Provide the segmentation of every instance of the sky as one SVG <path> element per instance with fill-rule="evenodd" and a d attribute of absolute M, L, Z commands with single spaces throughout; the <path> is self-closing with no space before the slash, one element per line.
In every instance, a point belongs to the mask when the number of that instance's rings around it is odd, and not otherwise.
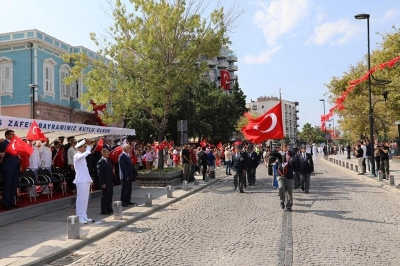
<path fill-rule="evenodd" d="M 298 101 L 300 130 L 305 123 L 320 126 L 320 117 L 324 112 L 323 104 L 319 99 L 326 99 L 326 114 L 332 105 L 328 101 L 328 90 L 324 84 L 328 84 L 334 76 L 339 77 L 353 65 L 365 59 L 367 52 L 367 20 L 355 20 L 354 15 L 364 13 L 370 14 L 370 38 L 372 51 L 382 39 L 377 33 L 393 32 L 392 26 L 400 26 L 400 0 L 394 0 L 225 0 L 220 2 L 227 11 L 234 5 L 244 10 L 230 36 L 232 43 L 230 47 L 238 57 L 238 77 L 240 86 L 247 97 L 247 103 L 262 96 L 278 96 L 281 89 L 283 100 Z M 0 0 L 0 33 L 33 29 L 37 29 L 74 46 L 83 46 L 95 51 L 99 48 L 89 39 L 89 32 L 94 32 L 100 36 L 104 35 L 107 28 L 113 23 L 109 15 L 109 0 Z M 218 0 L 210 0 L 209 9 L 217 7 Z"/>

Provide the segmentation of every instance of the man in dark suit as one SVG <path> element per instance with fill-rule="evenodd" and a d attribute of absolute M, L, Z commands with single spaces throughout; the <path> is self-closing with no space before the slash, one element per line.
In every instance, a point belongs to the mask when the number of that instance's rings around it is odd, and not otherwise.
<path fill-rule="evenodd" d="M 118 160 L 119 164 L 119 175 L 122 185 L 121 192 L 121 196 L 122 206 L 127 207 L 130 205 L 136 205 L 135 203 L 131 202 L 132 184 L 137 175 L 138 174 L 133 165 L 130 159 L 130 153 L 131 149 L 130 145 L 124 143 L 122 147 L 123 151 L 120 155 Z"/>
<path fill-rule="evenodd" d="M 256 169 L 258 166 L 259 162 L 259 158 L 256 152 L 254 152 L 252 144 L 249 144 L 247 149 L 248 155 L 248 162 L 247 175 L 247 179 L 249 186 L 253 185 L 255 184 L 256 176 Z"/>
<path fill-rule="evenodd" d="M 234 182 L 235 190 L 239 184 L 239 189 L 240 193 L 244 193 L 243 189 L 245 182 L 246 174 L 248 167 L 248 155 L 247 153 L 243 151 L 243 145 L 240 144 L 240 145 L 235 146 L 236 154 L 232 156 L 233 165 L 231 169 L 235 171 L 234 180 Z"/>
<path fill-rule="evenodd" d="M 108 159 L 109 155 L 109 151 L 107 148 L 103 148 L 101 152 L 102 157 L 97 163 L 97 171 L 100 185 L 102 190 L 101 203 L 101 214 L 105 215 L 113 212 L 112 206 L 113 188 L 113 175 L 112 162 Z"/>
<path fill-rule="evenodd" d="M 20 207 L 15 204 L 16 196 L 16 192 L 18 183 L 20 166 L 19 160 L 19 156 L 14 156 L 10 154 L 5 152 L 6 147 L 14 136 L 14 131 L 8 129 L 5 133 L 5 139 L 0 145 L 0 151 L 2 158 L 3 156 L 2 162 L 1 169 L 3 180 L 3 209 L 9 210 L 15 207 Z"/>
<path fill-rule="evenodd" d="M 293 193 L 293 175 L 295 163 L 295 158 L 293 152 L 289 150 L 288 145 L 285 145 L 283 150 L 282 163 L 278 162 L 278 175 L 277 179 L 278 183 L 278 192 L 280 199 L 280 204 L 282 209 L 286 208 L 285 207 L 285 199 L 286 201 L 286 207 L 287 211 L 292 211 L 293 199 L 292 195 Z"/>
<path fill-rule="evenodd" d="M 308 153 L 306 153 L 306 148 L 303 144 L 301 147 L 301 151 L 297 156 L 297 161 L 296 165 L 297 167 L 297 171 L 300 175 L 300 182 L 302 191 L 305 191 L 305 193 L 309 193 L 310 183 L 310 177 L 312 172 L 314 172 L 314 167 L 313 162 L 312 155 Z"/>

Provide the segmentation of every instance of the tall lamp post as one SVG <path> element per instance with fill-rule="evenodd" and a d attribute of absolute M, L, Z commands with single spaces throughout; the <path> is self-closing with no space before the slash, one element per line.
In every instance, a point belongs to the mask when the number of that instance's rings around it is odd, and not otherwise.
<path fill-rule="evenodd" d="M 35 84 L 29 84 L 28 87 L 30 87 L 31 91 L 31 119 L 34 119 L 35 118 L 34 111 L 34 105 L 35 95 L 35 91 L 39 86 Z"/>
<path fill-rule="evenodd" d="M 329 149 L 328 147 L 326 129 L 326 122 L 324 119 L 324 126 L 325 132 L 323 133 L 325 133 L 324 137 L 325 139 L 325 143 L 327 152 L 327 154 Z M 318 100 L 323 102 L 324 113 L 324 117 L 325 115 L 325 100 L 323 99 Z"/>
<path fill-rule="evenodd" d="M 374 145 L 373 126 L 373 119 L 372 98 L 371 80 L 371 76 L 370 72 L 367 73 L 369 73 L 368 78 L 368 82 L 369 102 L 369 117 L 370 137 L 370 144 L 369 142 L 371 153 L 374 149 Z M 370 38 L 369 21 L 370 15 L 368 14 L 357 14 L 359 15 L 355 15 L 355 19 L 361 20 L 362 19 L 366 19 L 367 21 L 367 32 L 368 52 L 368 71 L 370 71 L 371 67 L 370 66 Z M 376 176 L 375 169 L 375 164 L 371 164 L 371 175 L 375 177 Z"/>

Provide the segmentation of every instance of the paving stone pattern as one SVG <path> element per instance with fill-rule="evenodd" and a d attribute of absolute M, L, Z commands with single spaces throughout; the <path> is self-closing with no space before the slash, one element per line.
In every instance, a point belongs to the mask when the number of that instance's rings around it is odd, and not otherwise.
<path fill-rule="evenodd" d="M 49 265 L 238 265 L 400 265 L 399 212 L 400 208 L 399 197 L 380 188 L 363 181 L 353 172 L 325 162 L 321 159 L 316 162 L 316 174 L 312 176 L 310 194 L 306 194 L 299 190 L 295 190 L 293 212 L 287 212 L 280 209 L 277 191 L 271 187 L 271 177 L 267 175 L 267 170 L 261 163 L 257 171 L 257 184 L 247 189 L 243 195 L 234 190 L 231 176 L 226 178 L 194 195 L 186 198 L 68 256 L 53 262 Z"/>

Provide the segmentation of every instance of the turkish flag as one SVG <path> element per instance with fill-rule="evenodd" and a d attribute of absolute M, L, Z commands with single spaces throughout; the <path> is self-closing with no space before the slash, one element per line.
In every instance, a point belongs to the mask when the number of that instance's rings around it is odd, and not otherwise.
<path fill-rule="evenodd" d="M 207 142 L 204 138 L 200 143 L 201 148 L 202 147 L 205 147 L 207 144 Z"/>
<path fill-rule="evenodd" d="M 175 141 L 171 140 L 168 146 L 169 150 L 170 149 L 174 147 L 174 142 Z"/>
<path fill-rule="evenodd" d="M 220 149 L 223 147 L 222 143 L 220 141 L 217 145 L 217 148 Z"/>
<path fill-rule="evenodd" d="M 109 159 L 113 161 L 115 163 L 119 162 L 118 161 L 118 158 L 119 156 L 123 151 L 121 146 L 119 146 L 117 147 L 111 151 L 110 151 L 109 155 Z"/>
<path fill-rule="evenodd" d="M 104 145 L 103 138 L 100 138 L 94 150 L 96 152 L 101 152 L 103 148 Z"/>
<path fill-rule="evenodd" d="M 98 124 L 98 125 L 102 126 L 106 126 L 108 125 L 104 124 L 101 118 L 102 115 L 106 108 L 106 104 L 98 105 L 92 100 L 90 100 L 90 104 L 92 105 L 93 110 L 95 113 L 96 120 Z"/>
<path fill-rule="evenodd" d="M 33 120 L 27 134 L 26 139 L 32 141 L 40 140 L 44 142 L 46 141 L 46 137 L 42 132 L 35 120 Z"/>
<path fill-rule="evenodd" d="M 269 139 L 284 139 L 284 134 L 282 116 L 282 112 L 281 103 L 278 103 L 277 105 L 270 109 L 264 114 L 257 118 L 249 121 L 247 125 L 243 126 L 241 130 L 245 137 L 249 140 L 254 143 L 259 143 Z"/>
<path fill-rule="evenodd" d="M 7 146 L 5 150 L 5 152 L 11 155 L 16 156 L 20 154 L 20 153 L 24 153 L 24 152 L 30 155 L 34 152 L 34 151 L 33 147 L 28 144 L 17 136 L 14 136 L 11 140 L 9 144 Z"/>
<path fill-rule="evenodd" d="M 230 75 L 228 71 L 224 70 L 220 70 L 220 74 L 221 78 L 220 79 L 221 83 L 221 87 L 226 90 L 229 90 L 230 88 Z"/>

